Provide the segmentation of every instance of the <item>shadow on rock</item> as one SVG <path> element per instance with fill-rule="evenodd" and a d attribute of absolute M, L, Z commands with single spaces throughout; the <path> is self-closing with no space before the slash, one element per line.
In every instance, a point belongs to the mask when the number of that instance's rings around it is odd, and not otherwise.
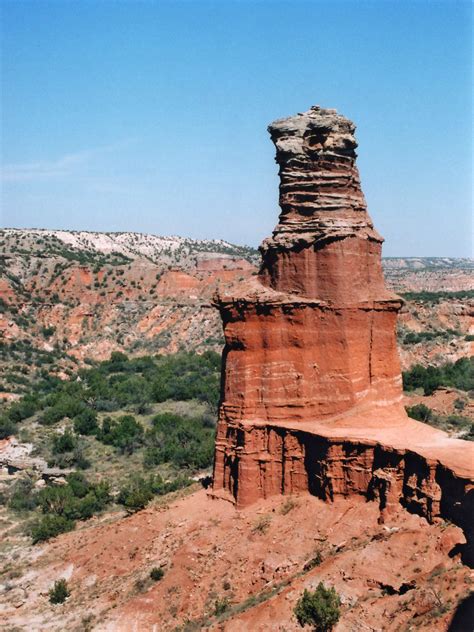
<path fill-rule="evenodd" d="M 448 628 L 448 632 L 472 632 L 474 629 L 474 593 L 472 593 L 467 597 L 461 601 Z"/>

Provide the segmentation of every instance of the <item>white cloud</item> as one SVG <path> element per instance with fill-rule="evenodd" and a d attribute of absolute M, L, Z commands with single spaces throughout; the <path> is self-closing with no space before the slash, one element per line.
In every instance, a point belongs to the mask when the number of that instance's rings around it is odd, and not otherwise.
<path fill-rule="evenodd" d="M 1 180 L 6 183 L 11 182 L 34 181 L 67 176 L 73 173 L 82 166 L 86 166 L 94 158 L 101 154 L 114 151 L 136 141 L 138 139 L 126 139 L 111 144 L 77 152 L 66 154 L 55 160 L 45 160 L 36 162 L 26 163 L 8 164 L 1 167 Z"/>

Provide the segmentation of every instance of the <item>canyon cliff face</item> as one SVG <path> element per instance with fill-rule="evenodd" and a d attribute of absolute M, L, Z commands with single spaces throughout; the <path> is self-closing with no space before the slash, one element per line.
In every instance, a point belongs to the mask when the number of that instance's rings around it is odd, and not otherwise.
<path fill-rule="evenodd" d="M 400 298 L 386 289 L 381 266 L 381 239 L 368 215 L 356 165 L 355 125 L 334 111 L 313 106 L 308 112 L 274 122 L 269 128 L 279 166 L 281 215 L 272 236 L 261 244 L 262 263 L 258 277 L 251 278 L 232 292 L 215 297 L 224 324 L 225 343 L 222 394 L 215 455 L 214 494 L 231 498 L 240 507 L 269 495 L 307 491 L 330 500 L 337 495 L 363 494 L 369 499 L 377 499 L 383 513 L 400 503 L 430 520 L 443 516 L 466 528 L 472 503 L 473 457 L 472 444 L 448 438 L 444 433 L 408 418 L 402 405 L 402 388 L 395 333 L 397 314 L 403 304 Z"/>

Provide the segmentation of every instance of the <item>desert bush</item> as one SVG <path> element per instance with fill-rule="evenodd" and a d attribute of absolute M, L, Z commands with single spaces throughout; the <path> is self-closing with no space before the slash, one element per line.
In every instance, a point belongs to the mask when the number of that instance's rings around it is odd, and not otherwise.
<path fill-rule="evenodd" d="M 290 496 L 290 497 L 286 499 L 280 508 L 280 512 L 282 515 L 286 515 L 296 507 L 298 506 L 298 502 Z"/>
<path fill-rule="evenodd" d="M 447 363 L 438 367 L 432 366 L 424 367 L 420 365 L 416 365 L 409 371 L 403 373 L 403 384 L 404 390 L 409 391 L 419 388 L 423 388 L 425 395 L 430 395 L 441 386 L 449 386 L 468 391 L 474 388 L 474 357 L 469 358 L 462 358 L 453 363 Z"/>
<path fill-rule="evenodd" d="M 9 494 L 8 507 L 14 511 L 20 512 L 31 511 L 36 507 L 36 500 L 34 492 L 34 484 L 32 479 L 28 475 L 23 475 L 14 482 Z"/>
<path fill-rule="evenodd" d="M 43 516 L 37 520 L 30 526 L 29 531 L 34 544 L 48 540 L 60 534 L 74 529 L 75 525 L 74 521 L 60 515 L 53 514 Z"/>
<path fill-rule="evenodd" d="M 170 481 L 164 481 L 159 475 L 144 477 L 138 475 L 134 475 L 123 485 L 119 492 L 117 499 L 117 503 L 122 505 L 131 513 L 143 509 L 151 500 L 156 495 L 160 496 L 190 485 L 192 481 L 184 476 L 178 476 L 174 479 Z"/>
<path fill-rule="evenodd" d="M 454 402 L 454 408 L 458 411 L 462 412 L 465 408 L 467 403 L 466 400 L 465 400 L 461 398 L 457 398 Z"/>
<path fill-rule="evenodd" d="M 162 567 L 155 567 L 151 569 L 150 574 L 150 578 L 154 581 L 158 581 L 162 579 L 164 575 L 164 571 Z"/>
<path fill-rule="evenodd" d="M 50 603 L 55 604 L 60 604 L 64 602 L 71 594 L 66 580 L 63 578 L 54 582 L 54 586 L 48 591 Z"/>
<path fill-rule="evenodd" d="M 62 454 L 66 452 L 71 452 L 76 448 L 77 444 L 77 438 L 70 430 L 66 430 L 64 433 L 55 435 L 52 440 L 52 450 L 53 454 Z"/>
<path fill-rule="evenodd" d="M 146 449 L 144 459 L 144 467 L 152 467 L 164 463 L 171 463 L 179 468 L 205 468 L 212 464 L 215 430 L 199 418 L 186 418 L 168 412 L 154 417 L 152 421 L 152 428 L 147 431 L 145 438 Z"/>
<path fill-rule="evenodd" d="M 17 431 L 17 424 L 6 416 L 2 415 L 0 418 L 0 439 L 4 439 L 10 437 L 8 436 L 14 435 Z"/>
<path fill-rule="evenodd" d="M 89 408 L 86 408 L 73 418 L 74 429 L 76 433 L 84 435 L 93 435 L 98 431 L 97 414 L 96 412 Z"/>
<path fill-rule="evenodd" d="M 227 596 L 222 598 L 219 598 L 215 600 L 214 605 L 214 613 L 213 611 L 214 616 L 219 616 L 226 612 L 230 606 L 230 602 Z"/>
<path fill-rule="evenodd" d="M 304 571 L 308 571 L 318 566 L 322 563 L 323 559 L 323 557 L 321 551 L 317 550 L 312 558 L 306 562 L 303 568 Z"/>
<path fill-rule="evenodd" d="M 100 430 L 96 438 L 106 444 L 112 445 L 120 449 L 121 453 L 131 454 L 142 445 L 144 437 L 144 430 L 142 424 L 135 419 L 132 415 L 123 415 L 116 421 L 108 417 L 104 419 Z"/>
<path fill-rule="evenodd" d="M 267 532 L 270 526 L 271 522 L 271 515 L 261 515 L 257 520 L 254 525 L 252 529 L 252 533 L 259 533 L 263 534 Z"/>
<path fill-rule="evenodd" d="M 301 627 L 311 624 L 316 632 L 329 632 L 337 622 L 340 616 L 340 599 L 334 588 L 326 588 L 321 581 L 315 591 L 304 590 L 303 594 L 295 606 L 294 611 L 297 620 Z"/>
<path fill-rule="evenodd" d="M 425 405 L 421 403 L 410 407 L 405 407 L 406 413 L 407 411 L 408 416 L 414 419 L 425 422 L 429 422 L 433 416 L 433 412 L 430 408 Z"/>

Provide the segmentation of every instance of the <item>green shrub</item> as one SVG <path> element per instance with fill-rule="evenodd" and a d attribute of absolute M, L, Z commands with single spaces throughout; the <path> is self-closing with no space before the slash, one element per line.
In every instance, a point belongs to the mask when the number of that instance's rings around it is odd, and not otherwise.
<path fill-rule="evenodd" d="M 461 438 L 465 439 L 463 440 L 474 441 L 474 424 L 471 424 L 471 425 L 467 433 Z"/>
<path fill-rule="evenodd" d="M 448 425 L 453 427 L 457 429 L 462 429 L 470 426 L 471 421 L 469 417 L 453 414 L 446 417 L 445 421 Z"/>
<path fill-rule="evenodd" d="M 433 416 L 433 412 L 430 408 L 425 405 L 421 403 L 410 407 L 405 407 L 406 413 L 407 411 L 408 416 L 414 419 L 425 422 L 429 422 Z"/>
<path fill-rule="evenodd" d="M 207 352 L 201 355 L 181 352 L 174 355 L 164 356 L 129 358 L 124 353 L 114 352 L 109 360 L 81 369 L 71 377 L 71 381 L 64 381 L 50 375 L 43 368 L 40 381 L 35 387 L 35 393 L 28 405 L 29 410 L 21 411 L 16 403 L 11 414 L 23 418 L 32 414 L 37 410 L 42 410 L 39 421 L 46 425 L 53 425 L 65 417 L 74 418 L 79 416 L 84 410 L 109 411 L 132 407 L 142 413 L 148 410 L 151 403 L 156 401 L 197 399 L 208 404 L 212 411 L 216 411 L 220 389 L 220 356 L 212 352 Z M 49 361 L 56 358 L 55 353 L 43 354 L 36 359 L 38 364 L 42 363 L 42 358 Z M 91 421 L 93 414 L 89 413 L 87 420 Z M 89 432 L 94 432 L 94 421 Z"/>
<path fill-rule="evenodd" d="M 446 340 L 453 336 L 460 336 L 462 335 L 460 331 L 451 329 L 446 330 L 424 331 L 419 332 L 415 332 L 411 331 L 406 334 L 403 339 L 403 344 L 415 344 L 426 341 L 430 341 L 438 338 L 442 338 Z"/>
<path fill-rule="evenodd" d="M 86 457 L 84 453 L 84 449 L 82 444 L 78 443 L 72 452 L 68 452 L 57 454 L 53 454 L 48 461 L 48 467 L 57 467 L 61 469 L 66 469 L 76 467 L 82 470 L 88 469 L 91 465 L 91 463 Z"/>
<path fill-rule="evenodd" d="M 315 632 L 329 632 L 340 618 L 340 599 L 334 588 L 326 588 L 321 581 L 315 591 L 309 591 L 305 589 L 302 596 L 298 601 L 294 609 L 295 615 L 300 626 L 313 625 Z"/>
<path fill-rule="evenodd" d="M 164 575 L 164 571 L 163 568 L 159 567 L 155 567 L 151 569 L 150 574 L 150 578 L 154 581 L 158 581 L 162 579 Z"/>
<path fill-rule="evenodd" d="M 37 504 L 45 515 L 34 527 L 33 538 L 34 542 L 47 539 L 65 530 L 73 529 L 75 525 L 75 520 L 85 520 L 100 512 L 111 502 L 110 489 L 107 482 L 90 483 L 81 472 L 73 472 L 66 477 L 66 485 L 51 485 L 40 490 L 36 496 Z"/>
<path fill-rule="evenodd" d="M 19 401 L 11 405 L 8 411 L 7 415 L 10 420 L 16 423 L 20 422 L 32 416 L 36 411 L 38 407 L 38 402 L 36 398 L 32 396 L 25 396 Z"/>
<path fill-rule="evenodd" d="M 461 300 L 474 298 L 474 290 L 446 291 L 441 291 L 437 292 L 422 290 L 424 291 L 415 291 L 403 293 L 400 295 L 409 301 L 419 301 L 434 304 L 438 304 L 443 299 L 457 299 Z"/>
<path fill-rule="evenodd" d="M 83 411 L 85 407 L 84 403 L 77 398 L 65 393 L 59 393 L 53 406 L 51 406 L 43 412 L 40 418 L 40 422 L 44 425 L 53 425 L 66 417 L 72 418 L 78 415 Z"/>
<path fill-rule="evenodd" d="M 33 480 L 28 476 L 22 476 L 13 483 L 9 496 L 8 505 L 13 511 L 22 512 L 33 510 L 36 506 L 36 498 L 34 492 L 34 487 Z"/>
<path fill-rule="evenodd" d="M 152 487 L 154 487 L 148 478 L 148 480 L 139 476 L 135 476 L 123 487 L 120 490 L 117 498 L 117 502 L 125 507 L 130 512 L 136 512 L 146 507 L 154 495 Z"/>
<path fill-rule="evenodd" d="M 438 367 L 432 366 L 424 367 L 420 365 L 416 365 L 409 371 L 403 373 L 403 386 L 405 391 L 411 391 L 419 388 L 423 388 L 425 395 L 430 395 L 441 386 L 449 386 L 468 391 L 474 388 L 474 357 L 469 358 L 462 358 L 453 363 L 447 363 Z"/>
<path fill-rule="evenodd" d="M 97 437 L 103 443 L 112 445 L 120 449 L 121 453 L 131 454 L 143 444 L 144 431 L 143 426 L 131 415 L 123 415 L 116 422 L 109 417 L 105 417 Z"/>
<path fill-rule="evenodd" d="M 14 435 L 17 431 L 17 424 L 7 417 L 3 415 L 0 418 L 0 439 L 4 439 L 10 437 L 8 436 Z"/>
<path fill-rule="evenodd" d="M 30 528 L 30 533 L 34 544 L 40 542 L 48 540 L 60 534 L 74 529 L 75 525 L 74 521 L 60 515 L 53 514 L 51 515 L 46 515 L 37 520 Z"/>
<path fill-rule="evenodd" d="M 177 476 L 174 480 L 165 482 L 159 475 L 144 477 L 137 475 L 133 475 L 129 480 L 120 490 L 117 499 L 117 503 L 122 505 L 130 512 L 135 512 L 144 508 L 151 500 L 156 495 L 163 495 L 187 486 L 193 481 L 184 476 Z"/>
<path fill-rule="evenodd" d="M 59 580 L 55 581 L 54 585 L 49 591 L 49 599 L 50 603 L 55 604 L 60 604 L 64 602 L 71 594 L 67 584 L 67 582 L 64 578 Z"/>
<path fill-rule="evenodd" d="M 77 438 L 70 430 L 66 430 L 64 433 L 60 434 L 54 436 L 52 442 L 52 450 L 53 454 L 61 454 L 73 451 L 77 446 Z"/>
<path fill-rule="evenodd" d="M 74 429 L 76 433 L 84 435 L 93 435 L 98 431 L 97 414 L 96 412 L 89 408 L 86 408 L 76 416 L 73 418 Z"/>
<path fill-rule="evenodd" d="M 147 431 L 145 439 L 146 449 L 144 459 L 144 467 L 152 467 L 164 463 L 171 463 L 179 468 L 203 468 L 211 466 L 213 459 L 215 430 L 213 426 L 209 427 L 204 418 L 185 418 L 168 412 L 154 417 L 152 421 L 152 428 Z"/>
<path fill-rule="evenodd" d="M 215 600 L 214 605 L 214 614 L 215 616 L 219 616 L 226 612 L 230 606 L 230 602 L 227 596 L 222 598 L 219 598 Z"/>

